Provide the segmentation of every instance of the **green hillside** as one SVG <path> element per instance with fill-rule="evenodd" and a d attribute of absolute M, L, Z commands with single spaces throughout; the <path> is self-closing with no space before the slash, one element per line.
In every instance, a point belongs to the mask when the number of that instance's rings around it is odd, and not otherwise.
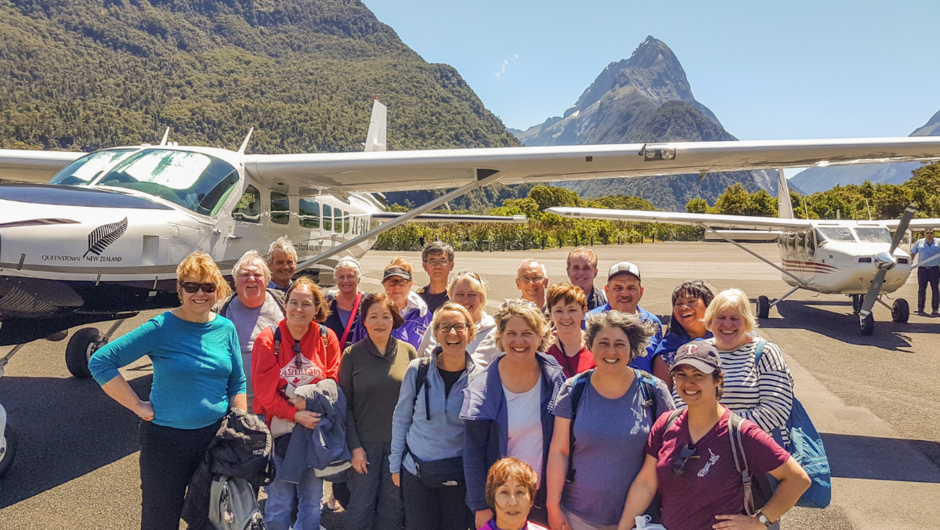
<path fill-rule="evenodd" d="M 426 63 L 358 0 L 152 0 L 0 0 L 0 148 L 31 148 L 91 150 L 107 146 L 159 141 L 166 127 L 172 128 L 171 139 L 180 143 L 237 148 L 251 126 L 257 128 L 248 152 L 277 153 L 360 150 L 366 133 L 373 96 L 389 106 L 389 150 L 512 146 L 519 145 L 450 65 Z"/>

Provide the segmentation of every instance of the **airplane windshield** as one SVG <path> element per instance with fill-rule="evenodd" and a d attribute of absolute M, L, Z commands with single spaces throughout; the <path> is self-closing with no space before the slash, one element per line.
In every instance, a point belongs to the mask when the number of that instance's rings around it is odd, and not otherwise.
<path fill-rule="evenodd" d="M 855 230 L 859 240 L 864 243 L 891 243 L 891 236 L 889 230 L 883 227 L 856 227 Z"/>
<path fill-rule="evenodd" d="M 57 173 L 49 183 L 53 184 L 71 186 L 83 186 L 88 184 L 106 168 L 114 163 L 119 161 L 135 151 L 135 149 L 115 149 L 95 152 L 75 160 Z"/>
<path fill-rule="evenodd" d="M 816 229 L 817 235 L 817 239 L 821 244 L 825 241 L 843 241 L 854 242 L 855 240 L 850 229 L 845 227 L 819 227 Z"/>
<path fill-rule="evenodd" d="M 215 215 L 238 182 L 238 171 L 229 164 L 216 158 L 200 153 L 173 150 L 149 149 L 137 152 L 123 160 L 95 182 L 96 186 L 108 186 L 135 190 L 159 197 L 203 215 Z"/>

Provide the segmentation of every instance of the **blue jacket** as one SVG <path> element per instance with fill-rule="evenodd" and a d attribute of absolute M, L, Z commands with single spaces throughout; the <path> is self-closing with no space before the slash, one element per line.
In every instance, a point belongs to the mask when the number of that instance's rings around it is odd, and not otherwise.
<path fill-rule="evenodd" d="M 711 332 L 707 332 L 704 338 L 698 339 L 692 339 L 686 334 L 677 330 L 670 330 L 663 338 L 650 359 L 650 364 L 655 356 L 662 356 L 667 366 L 671 368 L 676 352 L 680 347 L 687 343 L 697 340 L 702 340 L 714 337 Z"/>
<path fill-rule="evenodd" d="M 345 396 L 335 381 L 331 379 L 324 379 L 315 384 L 301 386 L 296 389 L 295 394 L 306 399 L 306 410 L 322 414 L 316 428 L 311 430 L 298 423 L 293 428 L 282 468 L 277 470 L 277 478 L 285 482 L 300 483 L 304 471 L 311 466 L 317 476 L 333 475 L 350 467 L 351 454 L 346 443 L 346 420 L 347 404 Z"/>
<path fill-rule="evenodd" d="M 425 334 L 431 323 L 433 316 L 422 299 L 415 292 L 408 292 L 408 306 L 402 311 L 402 315 L 405 321 L 403 325 L 393 330 L 391 336 L 399 340 L 409 343 L 418 351 Z"/>
<path fill-rule="evenodd" d="M 464 389 L 464 401 L 460 416 L 465 422 L 464 469 L 467 486 L 467 505 L 474 512 L 489 508 L 485 499 L 486 478 L 490 467 L 499 459 L 508 455 L 508 412 L 498 366 L 505 356 L 500 356 Z M 541 482 L 535 501 L 536 506 L 543 506 L 546 495 L 544 483 L 550 444 L 554 427 L 554 405 L 559 391 L 565 380 L 562 368 L 554 358 L 544 353 L 538 353 L 536 357 L 541 369 L 541 419 L 543 435 L 543 456 Z"/>
<path fill-rule="evenodd" d="M 658 317 L 640 307 L 637 307 L 637 313 L 642 321 L 653 323 L 655 332 L 646 349 L 646 356 L 637 356 L 629 366 L 652 373 L 652 360 L 659 344 L 663 337 L 662 324 Z M 607 304 L 589 311 L 585 317 L 585 323 L 591 315 L 604 313 L 613 310 L 608 302 Z"/>
<path fill-rule="evenodd" d="M 437 368 L 437 355 L 442 350 L 439 346 L 430 354 L 427 378 L 419 394 L 415 397 L 415 387 L 418 369 L 422 358 L 411 361 L 403 379 L 398 402 L 393 417 L 391 451 L 389 462 L 391 473 L 399 473 L 402 466 L 413 475 L 417 475 L 417 470 L 411 455 L 402 456 L 406 442 L 410 452 L 422 460 L 432 461 L 462 456 L 464 447 L 464 422 L 459 418 L 464 399 L 463 389 L 484 370 L 466 354 L 466 370 L 452 387 L 446 398 L 444 381 Z M 430 405 L 430 422 L 427 418 L 426 396 Z"/>

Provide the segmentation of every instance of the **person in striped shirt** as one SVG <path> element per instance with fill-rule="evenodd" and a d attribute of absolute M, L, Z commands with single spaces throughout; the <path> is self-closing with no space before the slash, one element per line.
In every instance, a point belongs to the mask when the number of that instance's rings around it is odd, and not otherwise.
<path fill-rule="evenodd" d="M 718 348 L 725 374 L 724 388 L 720 403 L 745 419 L 753 421 L 766 432 L 770 433 L 776 428 L 784 426 L 790 414 L 793 397 L 793 379 L 780 350 L 776 344 L 756 336 L 757 320 L 747 296 L 741 289 L 729 289 L 718 294 L 708 306 L 704 318 L 705 327 L 714 334 L 713 338 L 705 340 Z M 678 408 L 685 405 L 674 390 L 673 396 Z M 755 362 L 756 353 L 761 344 L 763 350 L 759 363 Z M 784 442 L 788 441 L 788 433 L 783 429 Z"/>

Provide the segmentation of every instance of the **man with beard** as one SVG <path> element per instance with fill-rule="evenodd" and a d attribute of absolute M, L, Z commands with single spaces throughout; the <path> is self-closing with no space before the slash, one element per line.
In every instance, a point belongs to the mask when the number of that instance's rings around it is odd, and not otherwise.
<path fill-rule="evenodd" d="M 640 271 L 635 264 L 628 262 L 621 262 L 614 265 L 609 269 L 608 278 L 605 290 L 608 301 L 606 305 L 595 308 L 586 315 L 586 322 L 591 315 L 598 314 L 613 310 L 637 315 L 641 321 L 647 322 L 653 325 L 654 334 L 646 350 L 646 355 L 636 357 L 630 366 L 643 370 L 651 373 L 651 358 L 663 336 L 662 329 L 662 324 L 659 318 L 638 306 L 643 294 L 644 290 L 641 284 Z"/>

